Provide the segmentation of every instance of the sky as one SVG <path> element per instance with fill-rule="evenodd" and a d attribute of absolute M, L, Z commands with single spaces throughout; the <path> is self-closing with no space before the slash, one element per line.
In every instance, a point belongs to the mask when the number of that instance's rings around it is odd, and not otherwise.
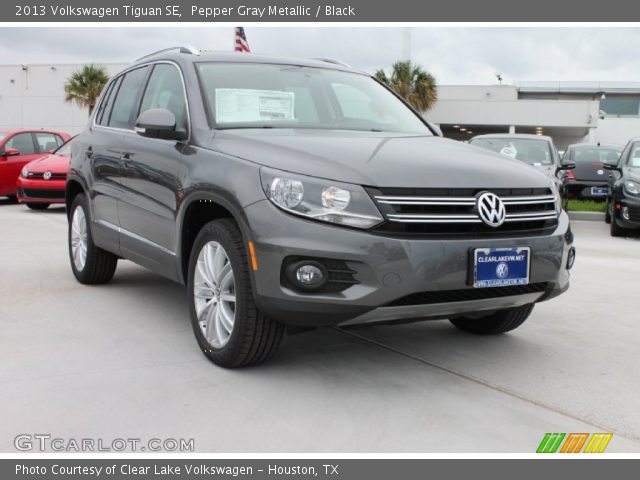
<path fill-rule="evenodd" d="M 506 84 L 522 81 L 640 81 L 640 63 L 638 59 L 640 40 L 640 28 L 594 27 L 415 27 L 411 29 L 411 59 L 433 74 L 439 84 L 497 84 L 495 73 L 501 73 Z M 175 45 L 189 45 L 208 50 L 231 50 L 233 41 L 233 27 L 207 25 L 203 27 L 42 27 L 0 27 L 0 64 L 69 63 L 128 63 L 150 52 Z M 323 57 L 339 59 L 368 73 L 382 67 L 388 69 L 393 62 L 403 58 L 403 28 L 315 27 L 245 27 L 252 52 L 257 53 L 302 57 Z"/>

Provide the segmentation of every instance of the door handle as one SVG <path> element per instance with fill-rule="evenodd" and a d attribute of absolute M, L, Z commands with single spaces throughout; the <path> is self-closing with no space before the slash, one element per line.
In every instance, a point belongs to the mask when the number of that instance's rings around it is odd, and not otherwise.
<path fill-rule="evenodd" d="M 85 152 L 85 154 L 87 158 L 91 158 L 93 154 L 93 150 L 91 146 L 89 146 Z"/>
<path fill-rule="evenodd" d="M 121 160 L 126 162 L 131 161 L 131 154 L 128 152 L 122 152 L 120 158 Z"/>

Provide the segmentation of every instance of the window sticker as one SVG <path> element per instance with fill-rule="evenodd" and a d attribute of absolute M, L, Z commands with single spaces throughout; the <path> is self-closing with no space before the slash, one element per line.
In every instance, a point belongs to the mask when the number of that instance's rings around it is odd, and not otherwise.
<path fill-rule="evenodd" d="M 513 143 L 509 143 L 503 147 L 500 151 L 500 154 L 510 157 L 515 159 L 517 155 L 518 151 L 514 144 Z"/>
<path fill-rule="evenodd" d="M 263 90 L 222 88 L 215 90 L 216 114 L 216 122 L 221 123 L 252 122 L 266 121 L 294 120 L 294 104 L 295 96 L 294 92 Z"/>

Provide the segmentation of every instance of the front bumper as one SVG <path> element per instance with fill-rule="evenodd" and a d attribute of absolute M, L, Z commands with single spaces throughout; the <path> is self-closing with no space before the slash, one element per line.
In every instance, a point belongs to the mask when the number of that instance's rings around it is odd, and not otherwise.
<path fill-rule="evenodd" d="M 19 177 L 16 184 L 16 190 L 17 198 L 20 203 L 37 203 L 60 204 L 65 202 L 65 195 L 66 179 L 60 179 L 45 180 L 41 179 L 26 179 Z"/>
<path fill-rule="evenodd" d="M 563 211 L 558 226 L 552 234 L 544 236 L 482 239 L 412 239 L 389 237 L 308 220 L 282 212 L 268 201 L 264 200 L 251 205 L 245 209 L 258 262 L 258 270 L 253 273 L 254 292 L 258 305 L 266 315 L 283 322 L 302 326 L 334 325 L 344 323 L 399 320 L 413 318 L 445 318 L 469 313 L 514 307 L 551 298 L 565 291 L 569 284 L 569 273 L 566 267 L 568 255 L 572 240 L 568 217 Z M 546 284 L 544 291 L 491 299 L 449 302 L 426 305 L 414 305 L 410 308 L 389 306 L 393 301 L 420 292 L 475 290 L 469 283 L 469 249 L 487 247 L 531 247 L 530 284 Z M 344 260 L 353 271 L 359 283 L 340 293 L 302 293 L 281 285 L 280 274 L 283 261 L 287 256 L 317 257 Z"/>
<path fill-rule="evenodd" d="M 614 219 L 619 226 L 630 229 L 636 229 L 640 228 L 640 198 L 635 198 L 628 196 L 626 196 L 619 200 L 618 200 L 614 206 Z M 624 218 L 622 213 L 624 208 L 626 208 L 628 213 L 628 218 Z M 616 207 L 620 204 L 620 208 Z"/>

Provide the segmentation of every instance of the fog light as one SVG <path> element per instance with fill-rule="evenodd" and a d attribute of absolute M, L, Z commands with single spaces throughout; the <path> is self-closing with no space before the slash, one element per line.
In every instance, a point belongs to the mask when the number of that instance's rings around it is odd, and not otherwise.
<path fill-rule="evenodd" d="M 304 260 L 298 262 L 292 263 L 287 266 L 285 270 L 285 275 L 294 288 L 305 291 L 311 291 L 321 289 L 326 283 L 328 279 L 328 274 L 325 267 L 319 262 L 311 260 Z"/>
<path fill-rule="evenodd" d="M 307 264 L 299 267 L 296 271 L 296 278 L 298 282 L 302 285 L 308 286 L 312 286 L 321 283 L 324 279 L 324 275 L 321 269 L 314 265 Z"/>
<path fill-rule="evenodd" d="M 571 247 L 568 253 L 568 256 L 566 266 L 567 270 L 570 270 L 573 266 L 575 261 L 576 253 L 575 248 Z"/>
<path fill-rule="evenodd" d="M 627 206 L 623 206 L 622 209 L 622 216 L 625 220 L 629 220 L 629 209 Z"/>

